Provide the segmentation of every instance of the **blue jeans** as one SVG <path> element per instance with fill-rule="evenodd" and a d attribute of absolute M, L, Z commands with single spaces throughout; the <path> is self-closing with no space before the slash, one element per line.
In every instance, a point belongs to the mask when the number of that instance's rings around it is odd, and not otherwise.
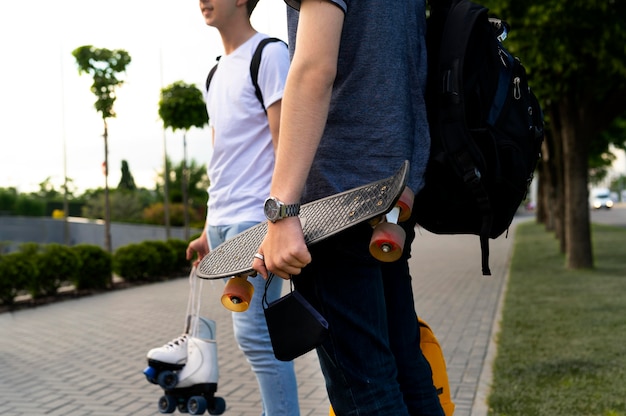
<path fill-rule="evenodd" d="M 411 243 L 415 235 L 413 221 L 405 227 L 407 238 L 402 258 L 394 263 L 381 263 L 370 255 L 368 246 L 372 233 L 370 225 L 358 226 L 310 248 L 313 261 L 294 280 L 295 287 L 329 322 L 330 336 L 317 350 L 331 403 L 338 416 L 374 415 L 379 416 L 424 415 L 444 416 L 433 382 L 430 366 L 421 352 L 419 331 L 408 265 Z"/>
<path fill-rule="evenodd" d="M 259 386 L 263 409 L 262 416 L 299 416 L 299 408 L 296 379 L 293 362 L 284 362 L 276 360 L 271 344 L 261 301 L 265 290 L 265 281 L 261 276 L 247 278 L 254 285 L 254 293 L 247 312 L 232 312 L 234 336 L 256 376 Z M 208 226 L 207 233 L 210 247 L 213 248 L 257 223 L 251 222 L 244 222 L 225 226 Z M 282 279 L 273 279 L 267 292 L 267 300 L 270 302 L 281 297 Z"/>

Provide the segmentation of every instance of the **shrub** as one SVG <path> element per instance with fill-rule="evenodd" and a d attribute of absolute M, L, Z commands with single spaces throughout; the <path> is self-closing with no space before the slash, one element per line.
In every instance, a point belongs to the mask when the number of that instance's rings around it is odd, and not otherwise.
<path fill-rule="evenodd" d="M 143 210 L 143 219 L 147 224 L 164 225 L 164 208 L 163 203 L 158 202 L 151 205 Z M 170 215 L 170 226 L 184 226 L 184 205 L 181 203 L 172 203 L 169 205 Z M 190 227 L 203 227 L 205 222 L 205 216 L 203 212 L 190 206 L 188 210 L 189 215 Z"/>
<path fill-rule="evenodd" d="M 175 254 L 175 262 L 174 271 L 182 273 L 188 273 L 190 269 L 190 261 L 186 259 L 186 251 L 188 244 L 187 242 L 181 239 L 169 239 L 165 242 L 168 244 Z"/>
<path fill-rule="evenodd" d="M 9 305 L 13 304 L 18 293 L 25 288 L 25 277 L 35 275 L 38 273 L 37 267 L 27 254 L 19 252 L 12 253 L 0 256 L 0 301 L 4 304 Z"/>
<path fill-rule="evenodd" d="M 76 253 L 80 260 L 80 266 L 71 281 L 77 290 L 102 289 L 106 289 L 111 279 L 112 271 L 112 255 L 97 245 L 87 244 L 78 244 L 71 249 Z"/>
<path fill-rule="evenodd" d="M 80 257 L 70 247 L 56 243 L 52 243 L 41 246 L 35 258 L 40 273 L 30 276 L 28 287 L 29 292 L 33 298 L 44 296 L 54 296 L 63 283 L 73 281 L 81 265 Z"/>
<path fill-rule="evenodd" d="M 176 254 L 170 246 L 163 241 L 158 241 L 145 241 L 141 243 L 142 246 L 155 248 L 159 255 L 158 263 L 155 267 L 153 276 L 148 276 L 151 277 L 170 276 L 175 270 L 176 258 Z"/>
<path fill-rule="evenodd" d="M 39 257 L 40 247 L 39 243 L 27 242 L 28 243 L 23 243 L 18 246 L 19 253 L 23 254 L 28 261 L 33 264 L 34 268 L 32 272 L 21 276 L 20 279 L 21 289 L 25 290 L 34 297 L 39 292 L 38 288 L 39 276 Z"/>
<path fill-rule="evenodd" d="M 132 243 L 118 248 L 113 255 L 113 271 L 128 281 L 136 281 L 149 280 L 159 273 L 157 267 L 159 263 L 159 253 L 157 249 L 149 245 Z"/>

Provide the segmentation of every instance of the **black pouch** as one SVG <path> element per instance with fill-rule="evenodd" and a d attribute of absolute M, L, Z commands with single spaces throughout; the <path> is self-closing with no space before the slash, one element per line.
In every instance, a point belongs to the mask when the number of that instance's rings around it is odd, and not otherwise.
<path fill-rule="evenodd" d="M 328 323 L 318 311 L 312 307 L 306 299 L 292 287 L 292 292 L 268 304 L 264 293 L 263 304 L 265 317 L 275 357 L 281 361 L 290 361 L 310 351 L 321 344 L 327 336 L 328 330 Z M 266 284 L 266 288 L 274 276 L 270 275 Z"/>

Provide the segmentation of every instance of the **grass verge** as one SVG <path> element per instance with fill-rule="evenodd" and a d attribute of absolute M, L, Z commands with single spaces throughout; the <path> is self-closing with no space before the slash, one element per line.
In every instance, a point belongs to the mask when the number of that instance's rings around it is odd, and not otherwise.
<path fill-rule="evenodd" d="M 626 416 L 626 229 L 597 225 L 592 225 L 593 245 L 596 268 L 592 270 L 565 270 L 564 256 L 559 253 L 558 242 L 538 224 L 527 223 L 518 225 L 499 337 L 489 404 L 489 415 L 523 416 L 560 415 Z"/>

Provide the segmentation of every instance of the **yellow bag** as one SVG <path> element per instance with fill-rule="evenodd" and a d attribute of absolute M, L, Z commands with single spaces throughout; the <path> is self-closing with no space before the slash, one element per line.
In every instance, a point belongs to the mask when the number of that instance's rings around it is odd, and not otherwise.
<path fill-rule="evenodd" d="M 452 416 L 454 411 L 455 406 L 451 399 L 448 379 L 446 365 L 442 350 L 440 345 L 432 330 L 425 321 L 418 317 L 420 329 L 420 345 L 423 354 L 431 366 L 433 382 L 438 394 L 441 405 L 444 411 L 445 416 Z M 329 416 L 336 416 L 331 405 Z"/>

